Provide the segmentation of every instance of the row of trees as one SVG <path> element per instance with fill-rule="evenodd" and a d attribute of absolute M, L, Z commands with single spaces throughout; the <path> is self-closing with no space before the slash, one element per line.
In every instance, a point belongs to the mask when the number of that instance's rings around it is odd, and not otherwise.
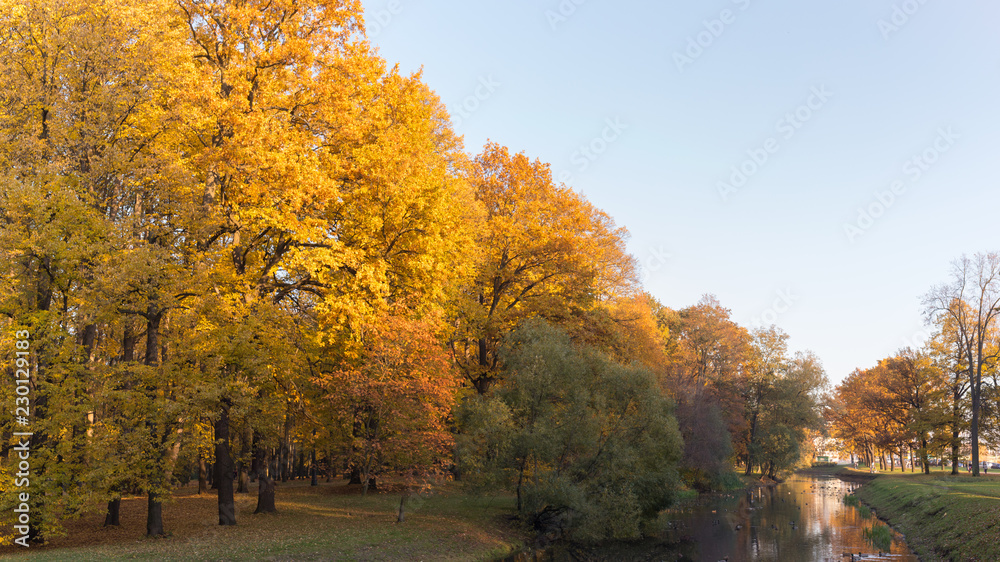
<path fill-rule="evenodd" d="M 665 386 L 676 401 L 685 443 L 685 470 L 691 482 L 708 487 L 718 484 L 718 478 L 728 473 L 733 459 L 742 466 L 747 476 L 757 469 L 773 478 L 777 472 L 795 466 L 810 445 L 812 436 L 822 429 L 821 407 L 828 381 L 819 359 L 808 351 L 790 356 L 787 349 L 788 336 L 775 327 L 749 330 L 732 321 L 729 312 L 712 297 L 706 297 L 696 305 L 677 311 L 661 310 L 664 324 L 669 327 L 661 376 Z"/>
<path fill-rule="evenodd" d="M 703 490 L 743 485 L 733 472 L 734 461 L 742 464 L 747 475 L 757 470 L 768 477 L 795 467 L 807 456 L 810 439 L 822 429 L 821 407 L 826 386 L 825 374 L 816 357 L 810 353 L 787 354 L 786 335 L 773 327 L 751 331 L 737 325 L 712 296 L 693 306 L 675 312 L 642 295 L 601 311 L 613 320 L 610 325 L 591 324 L 586 334 L 571 338 L 566 328 L 530 321 L 506 336 L 499 353 L 502 376 L 493 393 L 465 399 L 458 409 L 457 462 L 464 479 L 487 489 L 506 488 L 516 491 L 518 508 L 544 533 L 565 534 L 576 540 L 633 538 L 671 502 L 680 483 Z"/>
<path fill-rule="evenodd" d="M 477 157 L 467 156 L 442 104 L 416 73 L 405 77 L 378 57 L 365 38 L 359 2 L 344 0 L 209 1 L 205 0 L 35 0 L 0 3 L 0 72 L 9 86 L 0 95 L 0 351 L 8 375 L 0 386 L 3 403 L 14 404 L 15 331 L 30 332 L 32 464 L 31 497 L 35 540 L 58 533 L 58 521 L 107 501 L 107 522 L 116 524 L 121 497 L 141 493 L 148 498 L 147 534 L 163 535 L 162 503 L 177 482 L 213 471 L 220 525 L 236 525 L 235 496 L 258 479 L 258 511 L 274 510 L 274 478 L 289 478 L 295 465 L 313 472 L 347 469 L 365 489 L 381 474 L 454 473 L 455 403 L 483 400 L 483 410 L 510 417 L 503 443 L 533 429 L 520 388 L 536 379 L 564 385 L 609 386 L 573 415 L 625 421 L 640 407 L 663 439 L 625 440 L 609 449 L 581 447 L 554 466 L 542 455 L 545 470 L 565 465 L 566 489 L 584 490 L 585 464 L 612 455 L 604 475 L 636 470 L 648 485 L 632 490 L 646 515 L 669 498 L 678 466 L 689 482 L 717 486 L 737 456 L 746 467 L 773 472 L 794 464 L 806 431 L 816 425 L 815 403 L 824 381 L 813 355 L 786 356 L 785 336 L 773 329 L 749 333 L 713 299 L 673 312 L 640 291 L 623 228 L 572 190 L 554 183 L 548 165 L 490 142 Z M 534 516 L 562 508 L 523 487 L 525 477 L 539 483 L 543 469 L 528 471 L 524 449 L 503 449 L 521 465 L 522 508 Z M 574 360 L 537 369 L 502 342 L 536 340 L 550 353 L 580 353 Z M 13 440 L 5 440 L 0 492 L 7 505 L 15 500 Z M 544 318 L 569 341 L 536 326 L 515 332 L 531 318 Z M 461 414 L 460 439 L 475 435 L 473 416 Z M 608 500 L 572 503 L 578 512 L 595 505 L 635 508 Z M 5 417 L 0 424 L 6 436 L 24 429 Z M 614 536 L 635 531 L 626 524 Z"/>
<path fill-rule="evenodd" d="M 964 448 L 969 450 L 973 474 L 978 475 L 980 447 L 1000 445 L 997 359 L 1000 355 L 1000 331 L 997 324 L 1000 302 L 1000 254 L 983 253 L 953 261 L 950 282 L 934 287 L 924 298 L 924 313 L 934 333 L 920 349 L 905 349 L 881 361 L 873 368 L 856 370 L 837 388 L 828 412 L 832 435 L 870 463 L 878 459 L 893 469 L 896 455 L 902 465 L 905 454 L 915 455 L 925 471 L 929 471 L 929 457 L 949 458 L 955 475 Z"/>

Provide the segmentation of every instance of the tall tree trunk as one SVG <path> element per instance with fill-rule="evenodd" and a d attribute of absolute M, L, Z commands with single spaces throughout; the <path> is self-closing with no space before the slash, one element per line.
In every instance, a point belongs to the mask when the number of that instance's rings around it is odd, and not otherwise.
<path fill-rule="evenodd" d="M 36 302 L 37 309 L 41 311 L 49 311 L 53 297 L 53 291 L 51 285 L 52 279 L 49 273 L 51 269 L 51 257 L 45 257 L 41 262 L 35 290 Z"/>
<path fill-rule="evenodd" d="M 350 478 L 348 484 L 356 484 L 360 485 L 363 483 L 362 478 L 362 474 L 361 469 L 353 465 L 350 472 Z"/>
<path fill-rule="evenodd" d="M 314 446 L 311 452 L 310 459 L 311 486 L 318 486 L 318 476 L 316 464 L 316 451 Z"/>
<path fill-rule="evenodd" d="M 135 349 L 139 339 L 139 335 L 135 333 L 134 319 L 134 315 L 126 315 L 123 324 L 122 351 L 122 361 L 127 365 L 135 361 Z M 120 526 L 120 512 L 121 498 L 116 498 L 108 502 L 104 526 Z M 131 389 L 131 384 L 130 375 L 126 374 L 125 378 L 125 382 L 121 384 L 119 388 Z M 121 491 L 116 484 L 112 489 L 113 493 Z"/>
<path fill-rule="evenodd" d="M 124 322 L 123 341 L 123 354 L 122 361 L 129 364 L 135 360 L 135 348 L 138 342 L 139 334 L 135 334 L 135 329 L 133 325 L 133 316 L 127 316 Z"/>
<path fill-rule="evenodd" d="M 120 508 L 121 500 L 119 497 L 108 502 L 106 516 L 104 524 L 105 527 L 110 526 L 120 526 Z"/>
<path fill-rule="evenodd" d="M 405 522 L 405 504 L 410 494 L 410 490 L 408 486 L 402 494 L 398 510 L 397 523 L 401 523 Z"/>
<path fill-rule="evenodd" d="M 970 390 L 972 397 L 972 415 L 970 427 L 970 436 L 972 451 L 971 450 L 972 476 L 979 476 L 979 424 L 980 402 L 980 390 L 979 385 L 974 385 Z"/>
<path fill-rule="evenodd" d="M 951 453 L 952 475 L 959 475 L 958 467 L 960 443 L 961 413 L 961 398 L 962 398 L 960 372 L 955 372 L 952 389 L 953 392 L 951 430 L 952 428 Z"/>
<path fill-rule="evenodd" d="M 248 422 L 244 427 L 241 437 L 240 458 L 238 465 L 238 471 L 239 477 L 237 493 L 249 493 L 249 471 L 244 461 L 250 454 L 250 443 L 252 438 L 251 431 Z"/>
<path fill-rule="evenodd" d="M 281 445 L 279 464 L 280 479 L 283 483 L 287 481 L 290 475 L 288 470 L 290 451 L 290 438 L 293 422 L 290 403 L 288 405 L 285 418 L 284 429 Z"/>
<path fill-rule="evenodd" d="M 478 394 L 483 395 L 489 392 L 493 382 L 492 377 L 488 375 L 489 364 L 488 343 L 486 338 L 480 338 L 477 343 L 478 345 L 478 352 L 479 366 L 481 371 L 473 382 Z"/>
<path fill-rule="evenodd" d="M 215 449 L 218 483 L 218 509 L 220 525 L 236 525 L 236 518 L 234 491 L 234 465 L 230 453 L 230 438 L 229 415 L 231 403 L 228 398 L 224 398 L 221 402 L 220 416 L 215 425 Z"/>
<path fill-rule="evenodd" d="M 164 310 L 157 310 L 155 303 L 151 302 L 148 306 L 145 317 L 147 321 L 146 338 L 146 347 L 144 359 L 144 364 L 152 367 L 159 365 L 158 354 L 158 340 L 160 324 Z M 165 535 L 163 524 L 161 502 L 155 493 L 149 491 L 147 505 L 147 536 L 156 537 Z M 155 442 L 159 442 L 161 449 L 156 455 L 158 460 L 164 460 L 165 452 L 162 448 L 169 432 L 164 428 L 162 437 L 157 437 L 157 431 L 156 424 L 150 420 L 146 422 Z M 150 391 L 155 391 L 155 389 L 146 389 Z"/>
<path fill-rule="evenodd" d="M 96 324 L 89 323 L 84 327 L 81 339 L 81 343 L 84 349 L 85 358 L 84 361 L 89 362 L 93 361 L 93 350 L 95 345 L 97 333 L 97 328 Z"/>
<path fill-rule="evenodd" d="M 208 472 L 205 458 L 203 454 L 199 453 L 199 473 L 198 494 L 200 495 L 204 492 L 208 491 L 207 483 L 208 477 Z"/>
<path fill-rule="evenodd" d="M 165 536 L 163 525 L 162 514 L 162 508 L 161 503 L 155 494 L 149 492 L 147 506 L 147 536 L 154 537 Z"/>
<path fill-rule="evenodd" d="M 250 473 L 250 478 L 251 482 L 255 481 L 259 476 L 267 472 L 267 452 L 262 445 L 262 436 L 255 428 L 252 432 L 252 449 L 251 453 L 252 459 Z"/>
<path fill-rule="evenodd" d="M 522 511 L 522 487 L 527 460 L 527 457 L 521 459 L 518 476 L 518 480 L 516 490 L 516 494 L 517 502 L 516 506 L 519 513 Z"/>
<path fill-rule="evenodd" d="M 951 475 L 958 475 L 959 473 L 958 467 L 959 459 L 959 433 L 957 429 L 952 431 L 951 458 Z"/>
<path fill-rule="evenodd" d="M 271 463 L 270 455 L 261 445 L 262 440 L 258 432 L 253 431 L 253 461 L 256 469 L 252 471 L 252 477 L 256 479 L 258 483 L 258 501 L 254 514 L 265 513 L 276 513 L 275 500 L 275 480 L 269 472 L 269 467 Z"/>
<path fill-rule="evenodd" d="M 148 311 L 146 315 L 147 322 L 146 341 L 146 347 L 144 359 L 145 366 L 157 366 L 159 363 L 158 347 L 159 343 L 159 332 L 163 311 L 157 310 L 155 304 L 151 303 L 148 307 Z"/>
<path fill-rule="evenodd" d="M 265 513 L 276 513 L 275 500 L 275 483 L 274 479 L 264 474 L 258 474 L 257 479 L 259 484 L 258 491 L 258 501 L 254 514 Z"/>

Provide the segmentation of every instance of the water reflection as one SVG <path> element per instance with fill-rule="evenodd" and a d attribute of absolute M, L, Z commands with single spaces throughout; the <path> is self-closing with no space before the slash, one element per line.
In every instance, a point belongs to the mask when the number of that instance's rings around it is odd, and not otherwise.
<path fill-rule="evenodd" d="M 750 492 L 706 498 L 696 504 L 667 513 L 666 542 L 679 545 L 684 558 L 695 560 L 764 561 L 850 561 L 852 553 L 857 560 L 888 560 L 908 562 L 919 560 L 909 550 L 898 533 L 893 532 L 889 551 L 882 551 L 865 539 L 864 530 L 885 524 L 870 516 L 866 517 L 859 509 L 843 504 L 843 497 L 859 485 L 829 477 L 796 475 L 775 488 L 763 488 Z"/>

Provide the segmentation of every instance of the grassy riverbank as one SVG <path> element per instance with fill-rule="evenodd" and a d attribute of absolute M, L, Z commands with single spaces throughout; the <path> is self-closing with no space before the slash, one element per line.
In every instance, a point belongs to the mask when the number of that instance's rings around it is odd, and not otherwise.
<path fill-rule="evenodd" d="M 515 550 L 525 538 L 508 517 L 513 511 L 513 498 L 479 498 L 465 495 L 455 483 L 447 484 L 430 497 L 412 499 L 405 524 L 395 523 L 400 497 L 399 493 L 373 493 L 361 498 L 357 486 L 346 486 L 342 481 L 311 488 L 306 481 L 278 485 L 277 500 L 278 515 L 253 515 L 256 493 L 237 495 L 238 526 L 219 527 L 215 494 L 197 495 L 191 487 L 182 488 L 163 508 L 165 527 L 171 536 L 161 539 L 145 539 L 145 498 L 128 498 L 122 503 L 122 528 L 102 528 L 103 513 L 97 512 L 66 524 L 68 535 L 43 546 L 0 548 L 3 557 L 37 561 L 73 560 L 77 561 L 132 560 L 449 560 L 493 560 Z"/>
<path fill-rule="evenodd" d="M 905 535 L 907 543 L 924 561 L 945 560 L 1000 560 L 1000 475 L 988 475 L 975 478 L 966 475 L 952 476 L 943 472 L 934 472 L 930 475 L 906 473 L 882 473 L 860 488 L 856 493 L 861 500 L 873 508 L 879 516 Z M 845 469 L 842 474 L 849 477 L 852 473 L 868 474 L 864 472 Z"/>

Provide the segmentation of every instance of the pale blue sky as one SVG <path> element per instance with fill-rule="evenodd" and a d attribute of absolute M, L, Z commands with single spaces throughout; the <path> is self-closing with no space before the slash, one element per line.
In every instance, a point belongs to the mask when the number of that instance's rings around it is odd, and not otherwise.
<path fill-rule="evenodd" d="M 834 382 L 921 337 L 921 295 L 947 278 L 950 261 L 962 254 L 1000 249 L 1000 178 L 1000 4 L 989 0 L 907 0 L 644 2 L 633 0 L 492 1 L 364 0 L 369 36 L 385 58 L 408 72 L 423 68 L 425 81 L 447 104 L 470 153 L 478 153 L 488 138 L 552 164 L 552 171 L 631 231 L 630 250 L 645 266 L 645 288 L 667 306 L 680 309 L 714 293 L 742 325 L 770 319 L 791 335 L 790 348 L 816 351 Z M 732 190 L 733 173 L 742 166 L 749 176 Z M 870 222 L 858 215 L 862 206 L 879 215 Z"/>

